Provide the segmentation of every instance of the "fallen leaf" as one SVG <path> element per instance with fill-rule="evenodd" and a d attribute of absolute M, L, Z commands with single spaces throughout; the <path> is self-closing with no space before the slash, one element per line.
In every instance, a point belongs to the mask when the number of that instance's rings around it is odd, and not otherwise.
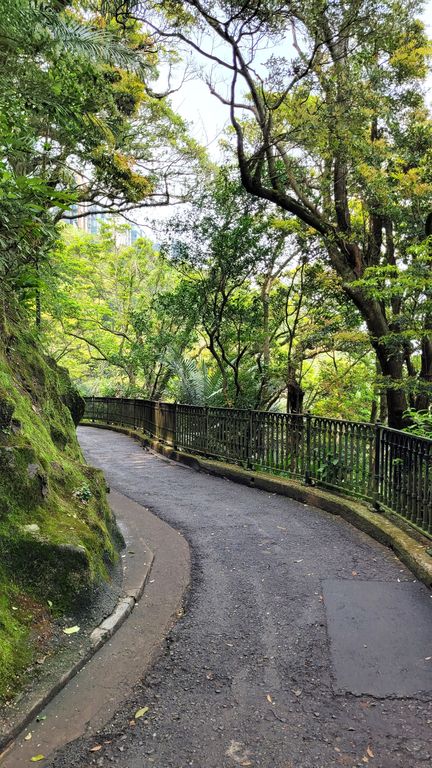
<path fill-rule="evenodd" d="M 90 752 L 96 752 L 101 750 L 102 749 L 102 745 L 96 745 L 89 749 Z"/>
<path fill-rule="evenodd" d="M 358 575 L 357 571 L 353 570 L 352 572 L 352 576 L 356 576 Z"/>
<path fill-rule="evenodd" d="M 130 726 L 133 727 L 137 724 L 136 723 L 135 720 L 130 720 L 129 723 Z"/>
<path fill-rule="evenodd" d="M 53 607 L 53 604 L 51 600 L 47 600 L 47 603 L 50 609 L 51 608 Z"/>
<path fill-rule="evenodd" d="M 36 717 L 36 721 L 39 722 L 41 722 L 45 720 L 46 720 L 46 715 L 39 715 Z"/>
<path fill-rule="evenodd" d="M 66 628 L 64 628 L 63 631 L 65 634 L 70 635 L 74 634 L 80 631 L 80 627 L 77 625 L 74 626 Z"/>
<path fill-rule="evenodd" d="M 31 757 L 31 762 L 37 762 L 45 759 L 45 756 L 41 754 Z"/>
<path fill-rule="evenodd" d="M 374 757 L 374 754 L 370 746 L 368 746 L 366 751 L 368 756 L 372 758 Z"/>
<path fill-rule="evenodd" d="M 241 766 L 251 766 L 254 764 L 249 760 L 242 760 L 240 763 Z"/>
<path fill-rule="evenodd" d="M 299 559 L 294 561 L 295 563 L 299 563 L 303 562 L 303 559 Z"/>
<path fill-rule="evenodd" d="M 299 696 L 301 695 L 302 691 L 302 690 L 298 688 L 298 689 L 293 690 L 294 695 Z"/>
<path fill-rule="evenodd" d="M 430 657 L 425 657 L 426 662 L 427 661 L 432 660 L 432 656 L 428 656 Z"/>
<path fill-rule="evenodd" d="M 136 719 L 143 717 L 149 710 L 149 707 L 147 706 L 137 710 L 134 716 L 135 720 Z"/>
<path fill-rule="evenodd" d="M 26 741 L 27 741 L 31 740 L 32 737 L 32 733 L 30 732 L 24 737 Z"/>
<path fill-rule="evenodd" d="M 267 701 L 271 704 L 273 703 L 271 695 L 268 694 L 266 697 Z"/>

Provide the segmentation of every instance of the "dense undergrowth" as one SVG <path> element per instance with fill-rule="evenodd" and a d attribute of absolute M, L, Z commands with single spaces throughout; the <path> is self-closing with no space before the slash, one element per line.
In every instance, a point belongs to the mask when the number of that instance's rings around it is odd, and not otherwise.
<path fill-rule="evenodd" d="M 66 372 L 43 354 L 34 335 L 18 315 L 2 316 L 0 331 L 0 701 L 11 697 L 23 681 L 40 644 L 41 634 L 46 638 L 53 617 L 76 610 L 92 597 L 92 590 L 101 580 L 109 578 L 110 568 L 116 558 L 116 545 L 119 535 L 106 501 L 104 479 L 99 471 L 85 465 L 76 437 L 74 420 L 78 422 L 82 408 L 82 400 L 73 388 Z"/>

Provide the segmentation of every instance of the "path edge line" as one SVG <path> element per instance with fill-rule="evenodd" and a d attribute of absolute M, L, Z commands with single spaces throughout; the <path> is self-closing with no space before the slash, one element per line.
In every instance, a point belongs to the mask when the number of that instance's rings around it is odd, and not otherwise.
<path fill-rule="evenodd" d="M 176 462 L 182 463 L 198 471 L 203 471 L 214 476 L 222 477 L 237 483 L 269 492 L 289 497 L 303 504 L 314 506 L 331 514 L 338 515 L 357 528 L 394 551 L 397 556 L 411 571 L 414 575 L 428 587 L 432 587 L 432 558 L 428 551 L 431 542 L 419 534 L 414 538 L 382 513 L 373 511 L 360 502 L 338 496 L 322 489 L 304 485 L 297 481 L 273 476 L 258 472 L 246 470 L 235 465 L 228 464 L 181 451 L 166 445 L 136 430 L 123 426 L 83 420 L 80 425 L 115 431 L 135 439 L 144 447 L 149 448 Z"/>

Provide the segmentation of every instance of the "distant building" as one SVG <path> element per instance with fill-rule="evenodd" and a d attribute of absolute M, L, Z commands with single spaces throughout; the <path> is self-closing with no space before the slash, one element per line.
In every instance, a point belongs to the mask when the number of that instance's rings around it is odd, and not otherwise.
<path fill-rule="evenodd" d="M 97 213 L 97 208 L 80 206 L 75 204 L 69 209 L 68 214 L 71 218 L 67 220 L 74 226 L 85 232 L 95 235 L 99 234 L 102 224 L 111 221 L 120 225 L 126 224 L 121 217 L 114 214 L 101 213 Z M 122 228 L 116 233 L 116 245 L 127 246 L 133 245 L 139 238 L 144 236 L 143 229 L 138 225 L 133 223 L 128 225 L 128 227 Z M 88 214 L 83 216 L 84 211 Z"/>

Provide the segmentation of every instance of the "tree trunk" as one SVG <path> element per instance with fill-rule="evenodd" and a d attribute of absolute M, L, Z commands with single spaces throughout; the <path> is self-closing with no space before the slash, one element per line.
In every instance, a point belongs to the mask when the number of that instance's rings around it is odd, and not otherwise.
<path fill-rule="evenodd" d="M 41 298 L 39 286 L 36 287 L 35 296 L 35 317 L 36 327 L 39 329 L 41 325 Z"/>
<path fill-rule="evenodd" d="M 291 365 L 288 366 L 287 385 L 287 413 L 302 413 L 304 395 L 304 391 L 296 379 L 295 371 Z"/>
<path fill-rule="evenodd" d="M 399 349 L 389 346 L 383 339 L 389 335 L 391 331 L 383 309 L 378 301 L 365 296 L 361 287 L 355 287 L 346 283 L 344 287 L 347 294 L 355 303 L 367 325 L 370 339 L 380 365 L 382 376 L 387 379 L 386 396 L 388 415 L 388 426 L 400 430 L 405 424 L 404 414 L 408 407 L 407 398 L 403 388 L 403 368 L 404 360 L 403 349 Z"/>
<path fill-rule="evenodd" d="M 266 403 L 269 397 L 269 379 L 270 357 L 270 342 L 269 323 L 270 309 L 269 304 L 268 285 L 267 280 L 261 290 L 262 316 L 263 314 L 262 325 L 263 340 L 262 343 L 262 368 L 261 391 L 261 402 Z"/>
<path fill-rule="evenodd" d="M 432 339 L 430 336 L 426 336 L 422 339 L 421 346 L 421 367 L 419 377 L 420 384 L 422 388 L 415 400 L 415 406 L 416 410 L 427 410 L 431 404 L 432 390 Z M 432 318 L 430 318 L 429 325 L 432 323 Z"/>
<path fill-rule="evenodd" d="M 392 353 L 384 345 L 374 343 L 382 374 L 386 379 L 392 382 L 390 385 L 385 387 L 388 418 L 388 426 L 395 429 L 402 429 L 406 424 L 406 418 L 403 418 L 408 406 L 406 395 L 402 388 L 403 364 L 402 354 L 398 353 Z"/>

